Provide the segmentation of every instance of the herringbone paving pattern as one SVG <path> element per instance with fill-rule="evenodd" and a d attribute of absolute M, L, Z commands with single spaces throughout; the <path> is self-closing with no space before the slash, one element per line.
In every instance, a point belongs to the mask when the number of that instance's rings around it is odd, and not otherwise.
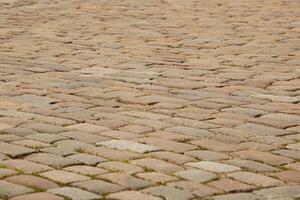
<path fill-rule="evenodd" d="M 0 0 L 0 199 L 21 200 L 89 200 L 104 199 L 127 200 L 191 200 L 202 199 L 225 200 L 294 200 L 300 198 L 300 37 L 300 2 L 295 0 L 84 0 Z"/>

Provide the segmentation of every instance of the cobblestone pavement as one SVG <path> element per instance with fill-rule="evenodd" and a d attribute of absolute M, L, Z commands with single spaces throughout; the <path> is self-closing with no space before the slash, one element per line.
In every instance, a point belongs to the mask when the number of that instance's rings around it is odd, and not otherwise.
<path fill-rule="evenodd" d="M 0 200 L 61 200 L 65 199 L 82 200 L 106 199 L 125 200 L 192 200 L 201 199 L 224 200 L 291 200 L 300 199 L 300 45 L 300 0 L 78 0 L 0 0 Z"/>

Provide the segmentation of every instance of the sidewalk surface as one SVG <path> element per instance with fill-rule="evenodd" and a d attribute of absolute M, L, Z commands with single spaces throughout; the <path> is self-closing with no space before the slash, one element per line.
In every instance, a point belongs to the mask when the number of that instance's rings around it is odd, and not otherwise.
<path fill-rule="evenodd" d="M 225 200 L 291 200 L 300 199 L 300 0 L 0 0 L 0 200 L 89 200 L 104 199 L 127 200 L 194 200 L 202 199 Z"/>

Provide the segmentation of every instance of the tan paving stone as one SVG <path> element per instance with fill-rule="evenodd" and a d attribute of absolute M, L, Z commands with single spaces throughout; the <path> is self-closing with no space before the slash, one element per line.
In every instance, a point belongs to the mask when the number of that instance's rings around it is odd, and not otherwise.
<path fill-rule="evenodd" d="M 73 200 L 92 200 L 101 199 L 101 196 L 93 193 L 82 190 L 77 188 L 71 187 L 63 187 L 59 188 L 54 188 L 47 191 L 47 192 L 63 196 L 69 198 Z"/>
<path fill-rule="evenodd" d="M 19 195 L 28 193 L 33 192 L 33 190 L 29 188 L 15 184 L 0 180 L 0 198 L 8 198 Z"/>
<path fill-rule="evenodd" d="M 0 177 L 5 180 L 13 179 L 17 186 L 44 183 L 40 174 L 62 171 L 56 178 L 66 180 L 66 184 L 60 183 L 54 192 L 48 192 L 38 189 L 32 193 L 22 193 L 0 198 L 89 199 L 113 198 L 120 199 L 136 198 L 184 200 L 209 199 L 270 199 L 283 200 L 299 198 L 298 188 L 300 125 L 300 98 L 298 29 L 298 0 L 261 1 L 257 0 L 230 1 L 180 0 L 158 1 L 121 1 L 68 0 L 53 2 L 49 0 L 38 1 L 0 0 L 0 59 Z M 206 185 L 208 181 L 216 186 Z"/>
<path fill-rule="evenodd" d="M 143 188 L 151 186 L 151 183 L 142 179 L 123 173 L 109 173 L 107 174 L 106 174 L 99 176 L 102 179 L 108 180 L 108 181 L 119 184 L 120 185 L 133 190 L 137 190 Z"/>
<path fill-rule="evenodd" d="M 141 199 L 146 200 L 160 200 L 163 198 L 157 197 L 156 197 L 146 194 L 136 191 L 124 191 L 122 192 L 116 193 L 108 195 L 108 198 L 116 199 L 121 200 L 137 200 Z"/>
<path fill-rule="evenodd" d="M 167 173 L 171 173 L 182 170 L 183 168 L 174 164 L 172 164 L 162 160 L 151 158 L 143 158 L 145 159 L 134 160 L 130 162 L 133 164 L 135 164 L 148 169 L 151 169 L 158 172 Z"/>
<path fill-rule="evenodd" d="M 40 199 L 47 200 L 62 200 L 65 198 L 61 197 L 48 193 L 40 192 L 42 193 L 38 193 L 28 194 L 22 195 L 11 198 L 11 200 L 42 200 Z"/>
<path fill-rule="evenodd" d="M 37 176 L 27 175 L 19 175 L 15 176 L 12 176 L 5 179 L 6 181 L 20 185 L 27 186 L 25 187 L 37 188 L 45 190 L 58 187 L 60 186 L 56 184 L 57 183 L 51 181 Z"/>
<path fill-rule="evenodd" d="M 69 183 L 82 181 L 89 180 L 90 178 L 86 176 L 70 172 L 59 170 L 52 170 L 54 171 L 50 171 L 42 173 L 40 175 L 54 181 L 59 182 L 64 184 L 68 184 Z"/>
<path fill-rule="evenodd" d="M 111 193 L 120 192 L 118 191 L 124 190 L 124 187 L 123 187 L 119 185 L 101 180 L 88 180 L 90 181 L 86 181 L 74 183 L 72 185 L 83 189 L 88 191 L 102 195 L 104 194 Z"/>

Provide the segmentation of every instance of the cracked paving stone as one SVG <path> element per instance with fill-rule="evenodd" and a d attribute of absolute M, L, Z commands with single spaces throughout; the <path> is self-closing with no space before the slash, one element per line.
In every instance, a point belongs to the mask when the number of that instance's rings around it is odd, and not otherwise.
<path fill-rule="evenodd" d="M 102 145 L 109 148 L 114 148 L 120 150 L 128 150 L 133 151 L 139 153 L 145 153 L 154 151 L 158 151 L 160 149 L 156 147 L 151 145 L 147 145 L 140 143 L 132 141 L 126 140 L 108 140 L 110 141 L 106 141 L 99 143 L 96 144 L 101 145 Z"/>

